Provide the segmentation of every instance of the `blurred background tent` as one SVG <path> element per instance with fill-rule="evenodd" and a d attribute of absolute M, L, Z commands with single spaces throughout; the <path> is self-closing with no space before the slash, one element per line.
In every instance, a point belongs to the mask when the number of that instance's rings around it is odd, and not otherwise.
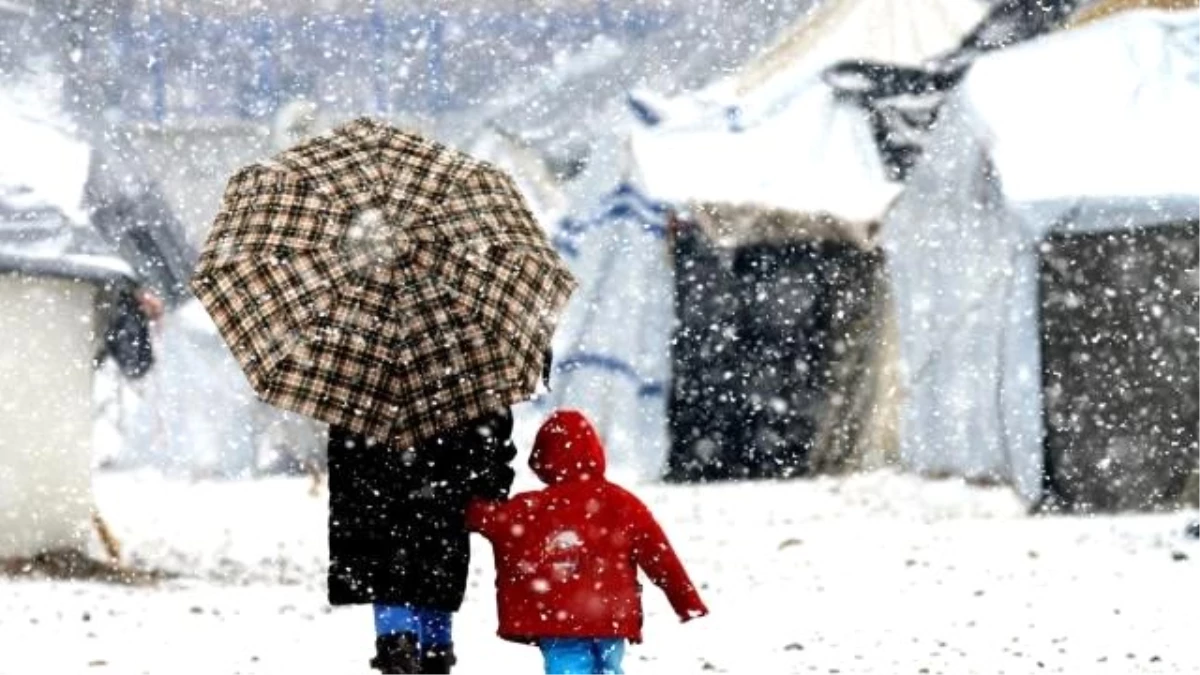
<path fill-rule="evenodd" d="M 666 210 L 632 188 L 626 179 L 629 171 L 628 134 L 638 121 L 628 104 L 629 90 L 640 87 L 672 92 L 701 87 L 719 73 L 730 72 L 783 27 L 814 5 L 810 0 L 790 0 L 772 5 L 710 0 L 689 6 L 688 16 L 630 45 L 602 37 L 558 58 L 532 86 L 524 80 L 479 110 L 441 124 L 442 130 L 459 128 L 464 147 L 512 171 L 582 286 L 574 295 L 557 333 L 554 387 L 534 406 L 519 410 L 518 435 L 531 430 L 551 406 L 570 405 L 587 409 L 606 441 L 614 470 L 628 480 L 660 478 L 666 459 L 665 384 L 669 376 L 669 346 L 672 305 L 670 261 L 664 244 Z"/>
<path fill-rule="evenodd" d="M 33 104 L 19 97 L 1 97 L 0 102 L 0 140 L 5 151 L 0 158 L 0 217 L 5 225 L 0 237 L 0 270 L 28 278 L 50 277 L 87 283 L 107 290 L 102 300 L 106 354 L 113 356 L 126 376 L 137 379 L 151 366 L 148 320 L 135 297 L 135 291 L 148 290 L 171 306 L 182 298 L 181 286 L 193 255 L 179 225 L 143 173 L 118 160 L 110 150 L 80 139 L 66 119 L 52 108 Z"/>
<path fill-rule="evenodd" d="M 56 112 L 0 96 L 0 275 L 0 388 L 6 399 L 0 407 L 0 501 L 0 558 L 28 556 L 48 551 L 85 549 L 92 513 L 91 481 L 93 426 L 93 392 L 96 366 L 111 357 L 124 379 L 142 378 L 154 362 L 150 332 L 151 305 L 143 290 L 154 285 L 147 272 L 158 262 L 153 251 L 123 251 L 119 239 L 92 218 L 98 205 L 119 198 L 97 187 L 94 148 L 74 137 Z M 129 223 L 117 217 L 108 223 L 122 227 Z"/>
<path fill-rule="evenodd" d="M 731 76 L 693 95 L 665 100 L 643 95 L 633 100 L 644 122 L 631 139 L 637 188 L 680 213 L 673 250 L 677 328 L 672 337 L 672 381 L 668 404 L 671 438 L 668 477 L 677 480 L 798 475 L 879 466 L 893 449 L 887 298 L 882 256 L 874 240 L 879 220 L 900 189 L 880 160 L 865 111 L 841 99 L 820 77 L 826 66 L 851 58 L 917 64 L 954 47 L 985 13 L 985 5 L 968 2 L 894 3 L 887 0 L 849 0 L 827 3 L 785 31 L 775 44 Z"/>
<path fill-rule="evenodd" d="M 1055 504 L 1079 510 L 1161 507 L 1178 500 L 1197 465 L 1197 222 L 1200 191 L 1193 165 L 1200 148 L 1200 13 L 1144 10 L 1125 13 L 979 58 L 948 101 L 903 195 L 889 212 L 883 230 L 898 310 L 904 391 L 900 455 L 917 471 L 1010 482 L 1030 504 Z"/>

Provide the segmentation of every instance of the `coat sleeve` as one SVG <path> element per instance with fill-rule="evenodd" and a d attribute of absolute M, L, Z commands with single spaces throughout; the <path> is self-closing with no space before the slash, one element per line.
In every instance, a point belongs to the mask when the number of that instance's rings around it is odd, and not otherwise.
<path fill-rule="evenodd" d="M 511 412 L 506 410 L 485 420 L 471 431 L 467 440 L 470 476 L 467 487 L 469 497 L 490 501 L 502 501 L 508 498 L 515 473 L 510 465 L 517 453 L 515 445 L 511 440 L 512 422 Z"/>
<path fill-rule="evenodd" d="M 505 518 L 503 502 L 475 499 L 469 503 L 466 513 L 466 526 L 468 531 L 478 533 L 492 541 L 496 541 Z"/>
<path fill-rule="evenodd" d="M 632 508 L 631 521 L 635 527 L 634 543 L 635 559 L 638 565 L 655 585 L 662 589 L 680 620 L 685 622 L 708 614 L 708 610 L 661 527 L 646 506 L 631 494 L 626 494 Z"/>

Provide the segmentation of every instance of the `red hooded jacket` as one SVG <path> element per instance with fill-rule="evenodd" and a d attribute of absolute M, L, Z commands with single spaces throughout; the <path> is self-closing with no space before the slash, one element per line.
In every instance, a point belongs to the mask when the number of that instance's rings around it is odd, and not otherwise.
<path fill-rule="evenodd" d="M 645 505 L 635 496 L 604 478 L 605 454 L 592 424 L 578 411 L 558 411 L 551 416 L 538 432 L 529 466 L 549 487 L 515 496 L 505 503 L 476 502 L 468 510 L 468 527 L 492 541 L 496 564 L 499 636 L 523 643 L 550 637 L 621 638 L 641 642 L 642 610 L 637 571 L 640 567 L 664 592 L 681 621 L 707 614 L 707 610 L 663 532 Z"/>

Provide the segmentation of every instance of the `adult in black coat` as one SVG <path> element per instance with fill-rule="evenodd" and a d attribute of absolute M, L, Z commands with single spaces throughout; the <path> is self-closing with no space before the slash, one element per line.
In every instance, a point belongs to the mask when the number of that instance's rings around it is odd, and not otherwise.
<path fill-rule="evenodd" d="M 517 453 L 511 439 L 513 420 L 510 411 L 506 409 L 455 429 L 410 449 L 383 447 L 339 427 L 331 427 L 328 450 L 329 480 L 329 549 L 328 598 L 332 605 L 365 604 L 406 607 L 450 613 L 458 611 L 464 599 L 469 563 L 469 541 L 465 523 L 466 505 L 474 498 L 506 500 L 515 473 L 509 465 Z M 416 633 L 377 635 L 374 667 L 386 673 L 447 672 L 454 661 L 451 644 L 420 645 Z"/>

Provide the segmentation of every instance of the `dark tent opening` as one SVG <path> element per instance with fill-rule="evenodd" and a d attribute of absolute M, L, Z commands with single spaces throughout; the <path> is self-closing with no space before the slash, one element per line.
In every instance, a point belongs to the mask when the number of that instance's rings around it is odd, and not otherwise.
<path fill-rule="evenodd" d="M 1039 274 L 1047 495 L 1048 503 L 1067 510 L 1084 512 L 1166 507 L 1180 503 L 1197 466 L 1200 377 L 1200 297 L 1196 284 L 1199 254 L 1197 220 L 1114 232 L 1053 234 L 1041 246 Z"/>
<path fill-rule="evenodd" d="M 743 478 L 779 478 L 842 470 L 858 463 L 878 418 L 873 407 L 881 394 L 877 383 L 884 317 L 883 254 L 832 238 L 791 237 L 752 240 L 732 246 L 718 244 L 700 226 L 682 225 L 674 231 L 675 306 L 677 321 L 672 347 L 672 385 L 667 406 L 671 440 L 666 478 L 673 481 L 698 481 Z"/>

